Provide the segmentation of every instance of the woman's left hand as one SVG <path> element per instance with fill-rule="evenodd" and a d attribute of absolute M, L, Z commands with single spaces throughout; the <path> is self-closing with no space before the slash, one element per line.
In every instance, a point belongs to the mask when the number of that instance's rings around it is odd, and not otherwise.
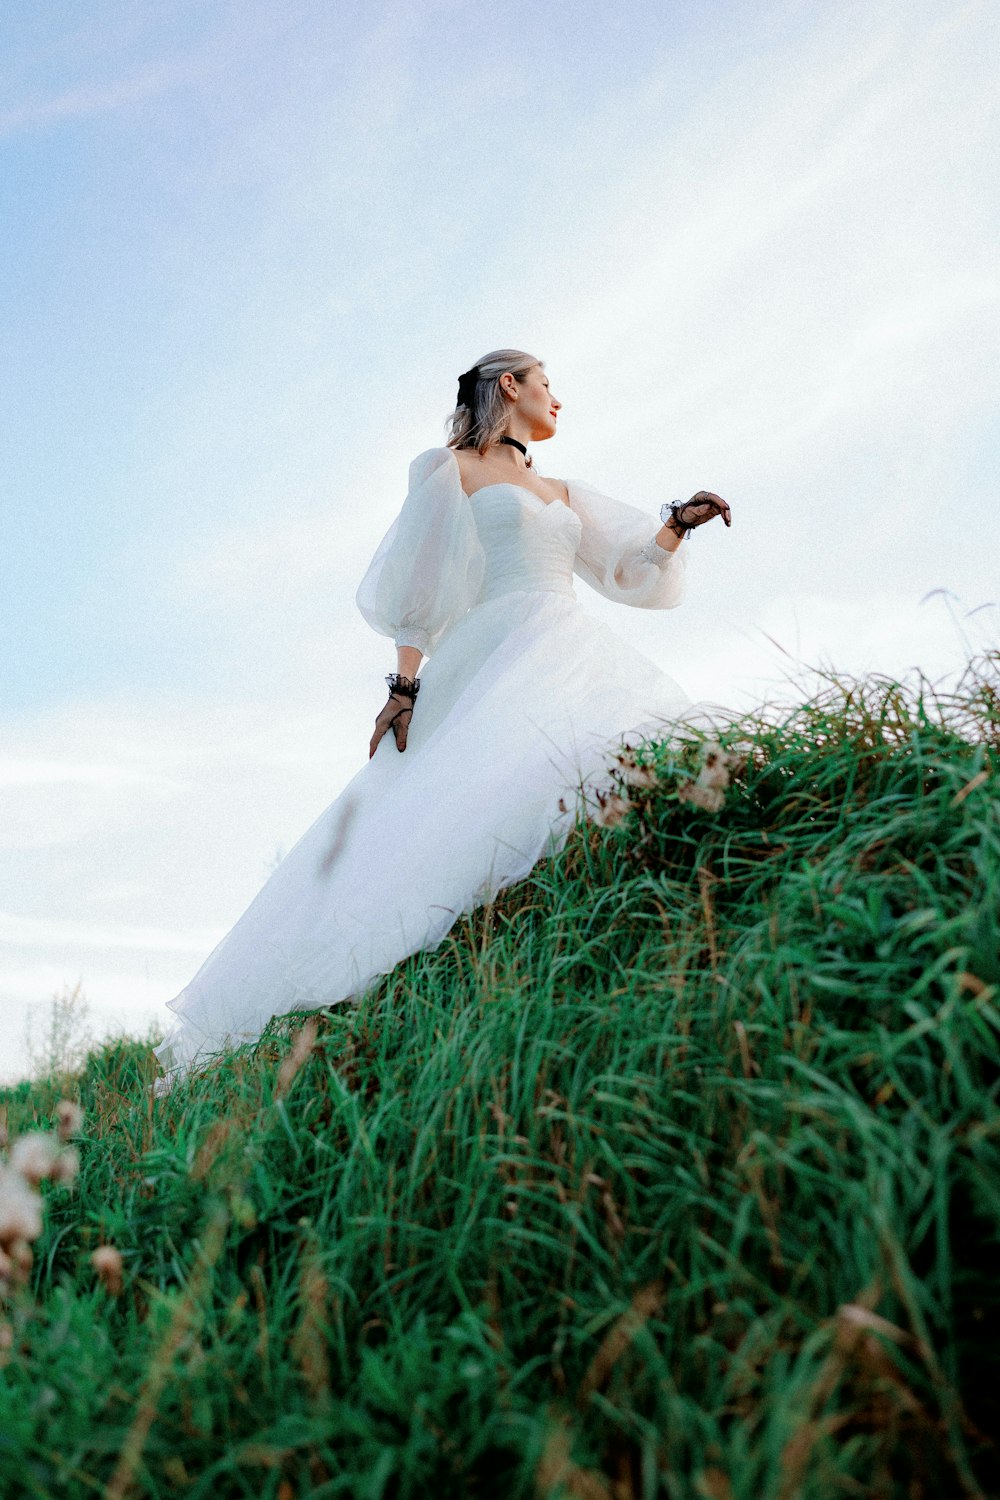
<path fill-rule="evenodd" d="M 706 523 L 719 514 L 728 528 L 731 524 L 731 512 L 728 503 L 718 495 L 707 491 L 699 491 L 681 506 L 677 510 L 677 520 L 686 527 L 697 527 Z"/>

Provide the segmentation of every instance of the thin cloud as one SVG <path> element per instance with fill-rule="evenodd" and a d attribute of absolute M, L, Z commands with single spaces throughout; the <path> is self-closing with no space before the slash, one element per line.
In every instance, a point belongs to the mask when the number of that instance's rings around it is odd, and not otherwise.
<path fill-rule="evenodd" d="M 175 931 L 154 927 L 111 926 L 71 921 L 34 919 L 0 911 L 0 943 L 20 947 L 48 949 L 62 947 L 102 950 L 151 951 L 159 953 L 206 953 L 221 934 L 211 929 L 195 931 Z"/>
<path fill-rule="evenodd" d="M 172 784 L 170 778 L 154 772 L 133 769 L 119 763 L 87 764 L 40 759 L 0 760 L 0 788 L 33 787 L 72 785 L 117 789 L 136 786 L 170 788 Z"/>
<path fill-rule="evenodd" d="M 26 130 L 68 120 L 103 114 L 130 107 L 191 81 L 194 75 L 192 69 L 175 65 L 148 69 L 132 77 L 108 84 L 75 88 L 50 98 L 33 101 L 0 114 L 0 138 Z"/>

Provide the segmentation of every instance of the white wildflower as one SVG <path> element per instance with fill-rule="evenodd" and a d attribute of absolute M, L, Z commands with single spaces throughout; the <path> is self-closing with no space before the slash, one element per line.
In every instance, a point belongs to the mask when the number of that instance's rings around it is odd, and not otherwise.
<path fill-rule="evenodd" d="M 30 1132 L 19 1137 L 12 1146 L 9 1159 L 11 1169 L 19 1174 L 29 1183 L 34 1186 L 44 1179 L 50 1177 L 60 1149 L 58 1140 L 52 1133 Z"/>
<path fill-rule="evenodd" d="M 56 1105 L 57 1130 L 59 1139 L 64 1142 L 81 1130 L 83 1119 L 83 1112 L 80 1106 L 75 1102 L 64 1098 Z"/>
<path fill-rule="evenodd" d="M 16 1275 L 26 1278 L 31 1268 L 31 1248 L 26 1239 L 15 1239 L 9 1246 L 9 1256 L 13 1263 L 13 1269 Z"/>
<path fill-rule="evenodd" d="M 626 798 L 615 792 L 604 794 L 599 792 L 597 796 L 598 806 L 590 815 L 591 822 L 600 827 L 612 828 L 620 824 L 629 812 L 630 804 Z"/>
<path fill-rule="evenodd" d="M 704 744 L 702 755 L 702 766 L 696 780 L 683 783 L 678 789 L 679 799 L 690 803 L 706 811 L 718 812 L 724 804 L 724 793 L 730 782 L 730 772 L 732 767 L 737 764 L 738 758 L 732 755 L 716 742 L 709 741 Z"/>
<path fill-rule="evenodd" d="M 23 1284 L 28 1281 L 33 1259 L 33 1253 L 30 1245 L 26 1239 L 15 1239 L 9 1247 L 9 1255 L 12 1266 L 12 1279 L 19 1284 Z"/>
<path fill-rule="evenodd" d="M 705 811 L 716 812 L 720 810 L 724 804 L 724 793 L 720 788 L 711 786 L 707 787 L 695 782 L 686 782 L 678 790 L 678 796 L 680 800 L 689 802 Z"/>
<path fill-rule="evenodd" d="M 726 751 L 716 742 L 707 742 L 704 747 L 702 768 L 697 779 L 697 785 L 703 788 L 723 791 L 728 787 L 730 778 L 730 758 Z"/>
<path fill-rule="evenodd" d="M 108 1245 L 100 1245 L 91 1254 L 91 1263 L 100 1281 L 113 1296 L 119 1295 L 123 1286 L 123 1260 L 121 1254 L 115 1247 Z"/>
<path fill-rule="evenodd" d="M 0 1244 L 10 1251 L 10 1247 L 14 1241 L 30 1241 L 38 1238 L 42 1231 L 42 1201 L 39 1195 L 33 1191 L 20 1173 L 5 1167 L 0 1167 Z"/>
<path fill-rule="evenodd" d="M 655 770 L 652 766 L 640 764 L 633 754 L 629 753 L 618 756 L 619 775 L 625 784 L 636 789 L 648 789 L 654 787 L 659 781 Z"/>

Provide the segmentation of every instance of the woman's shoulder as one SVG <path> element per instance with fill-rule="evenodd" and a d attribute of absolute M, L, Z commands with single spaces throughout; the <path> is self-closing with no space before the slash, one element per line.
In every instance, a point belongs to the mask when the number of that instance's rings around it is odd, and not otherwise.
<path fill-rule="evenodd" d="M 411 462 L 409 468 L 409 486 L 411 490 L 425 483 L 434 475 L 445 472 L 454 465 L 455 451 L 447 447 L 434 447 L 421 452 Z M 453 471 L 457 475 L 459 471 L 456 466 Z"/>
<path fill-rule="evenodd" d="M 488 476 L 489 466 L 476 447 L 449 449 L 456 464 L 463 490 L 468 494 L 479 487 L 484 481 L 484 473 Z"/>
<path fill-rule="evenodd" d="M 538 477 L 544 483 L 558 492 L 558 496 L 565 504 L 570 505 L 570 500 L 569 485 L 565 480 L 551 476 L 539 474 Z"/>

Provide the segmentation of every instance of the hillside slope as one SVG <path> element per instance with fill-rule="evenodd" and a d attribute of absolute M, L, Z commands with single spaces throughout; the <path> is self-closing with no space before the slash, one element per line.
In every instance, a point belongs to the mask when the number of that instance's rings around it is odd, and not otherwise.
<path fill-rule="evenodd" d="M 697 745 L 650 747 L 625 794 L 578 828 L 564 852 L 355 1005 L 273 1025 L 263 1042 L 153 1102 L 149 1050 L 127 1042 L 95 1053 L 72 1088 L 84 1111 L 77 1185 L 44 1182 L 45 1220 L 26 1285 L 8 1285 L 0 1390 L 0 1496 L 364 1497 L 547 1496 L 808 1500 L 844 1495 L 932 1497 L 986 1494 L 1000 1489 L 997 1250 L 1000 1233 L 1000 702 L 996 656 L 971 669 L 963 692 L 942 702 L 914 685 L 839 682 L 784 719 L 745 721 L 724 738 L 745 748 L 720 807 Z M 11 1137 L 46 1127 L 65 1084 L 55 1079 L 4 1091 Z M 99 1280 L 90 1259 L 99 1244 L 121 1252 L 121 1285 L 112 1258 Z"/>

